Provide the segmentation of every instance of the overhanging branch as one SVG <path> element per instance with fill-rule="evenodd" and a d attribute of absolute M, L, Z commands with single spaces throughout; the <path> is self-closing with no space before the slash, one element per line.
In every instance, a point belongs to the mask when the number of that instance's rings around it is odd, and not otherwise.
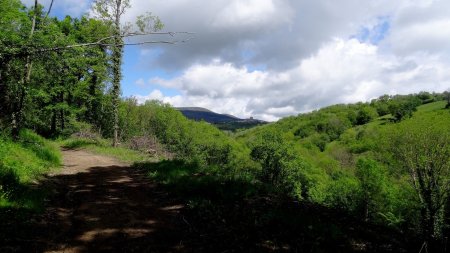
<path fill-rule="evenodd" d="M 95 42 L 83 43 L 57 47 L 32 49 L 29 47 L 15 52 L 5 53 L 0 52 L 0 56 L 8 56 L 12 57 L 17 56 L 29 56 L 41 53 L 66 50 L 83 47 L 98 46 L 132 46 L 150 44 L 175 44 L 184 43 L 194 38 L 192 37 L 182 40 L 154 40 L 132 43 L 114 44 L 105 42 L 118 36 L 112 36 L 104 37 Z M 119 36 L 122 38 L 150 35 L 169 35 L 173 37 L 178 34 L 187 34 L 191 35 L 195 33 L 187 32 L 150 32 L 146 33 L 130 33 Z"/>

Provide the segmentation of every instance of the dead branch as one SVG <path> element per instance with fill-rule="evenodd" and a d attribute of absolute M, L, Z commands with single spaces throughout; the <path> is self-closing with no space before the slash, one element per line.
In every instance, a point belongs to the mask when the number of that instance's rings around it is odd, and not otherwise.
<path fill-rule="evenodd" d="M 100 46 L 114 46 L 115 44 L 105 42 L 116 37 L 117 36 L 112 36 L 104 37 L 95 42 L 76 44 L 64 46 L 55 47 L 47 48 L 27 49 L 9 53 L 0 53 L 0 55 L 5 56 L 28 56 L 46 52 L 59 51 L 77 48 L 81 47 Z M 154 40 L 132 43 L 126 43 L 120 44 L 117 46 L 132 46 L 150 44 L 175 44 L 184 43 L 194 38 L 192 37 L 182 40 Z M 195 34 L 190 32 L 150 32 L 146 33 L 131 33 L 120 35 L 121 38 L 125 38 L 138 36 L 153 35 L 169 35 L 173 37 L 178 34 Z"/>
<path fill-rule="evenodd" d="M 50 4 L 49 8 L 45 16 L 46 19 L 49 15 L 51 11 L 53 6 L 54 0 L 52 0 Z"/>

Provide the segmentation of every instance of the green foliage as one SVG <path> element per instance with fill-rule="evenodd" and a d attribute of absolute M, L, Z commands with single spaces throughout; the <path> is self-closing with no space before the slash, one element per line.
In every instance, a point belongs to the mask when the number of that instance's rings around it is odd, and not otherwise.
<path fill-rule="evenodd" d="M 445 107 L 447 109 L 449 109 L 450 107 L 450 91 L 445 91 L 443 94 L 443 98 L 445 99 L 447 103 Z"/>
<path fill-rule="evenodd" d="M 260 163 L 262 168 L 262 180 L 271 184 L 276 185 L 280 184 L 282 175 L 286 166 L 286 164 L 290 162 L 294 159 L 293 155 L 289 151 L 289 147 L 283 140 L 280 134 L 275 132 L 265 132 L 256 140 L 251 144 L 251 158 L 256 161 Z"/>
<path fill-rule="evenodd" d="M 136 24 L 138 26 L 139 30 L 141 33 L 159 31 L 163 29 L 164 25 L 161 21 L 158 16 L 154 16 L 151 12 L 147 12 L 146 14 L 140 15 L 137 17 Z"/>
<path fill-rule="evenodd" d="M 310 137 L 310 140 L 312 144 L 313 144 L 322 152 L 325 150 L 327 143 L 331 142 L 330 141 L 330 139 L 328 135 L 326 134 L 315 134 Z"/>
<path fill-rule="evenodd" d="M 414 111 L 416 111 L 416 107 L 420 104 L 419 100 L 415 99 L 410 99 L 412 100 L 398 101 L 392 101 L 389 105 L 389 110 L 393 117 L 394 117 L 394 121 L 397 122 L 401 121 L 402 119 L 411 117 Z"/>
<path fill-rule="evenodd" d="M 367 219 L 375 213 L 377 213 L 381 203 L 385 203 L 387 201 L 384 201 L 385 197 L 384 195 L 386 190 L 386 173 L 383 167 L 379 165 L 375 160 L 361 158 L 357 161 L 355 175 L 359 182 L 361 198 L 363 206 L 363 212 L 364 218 Z"/>
<path fill-rule="evenodd" d="M 158 143 L 161 143 L 166 150 L 177 158 L 185 161 L 189 163 L 195 162 L 200 166 L 216 166 L 226 170 L 237 170 L 252 166 L 249 157 L 241 154 L 249 152 L 244 146 L 239 144 L 224 133 L 208 123 L 202 122 L 197 122 L 186 119 L 179 111 L 166 104 L 156 101 L 148 101 L 143 105 L 138 105 L 135 99 L 127 99 L 120 104 L 120 128 L 123 129 L 120 136 L 121 140 L 125 142 L 129 141 L 136 136 L 147 136 L 157 139 Z M 153 149 L 156 147 L 147 147 Z M 237 163 L 238 159 L 241 163 Z"/>
<path fill-rule="evenodd" d="M 19 1 L 1 1 L 0 39 L 0 105 L 0 126 L 12 128 L 16 125 L 32 129 L 46 136 L 69 135 L 75 131 L 74 124 L 79 120 L 88 121 L 106 130 L 104 117 L 100 116 L 108 103 L 105 94 L 108 61 L 106 47 L 79 47 L 68 50 L 50 50 L 39 54 L 35 50 L 40 50 L 95 41 L 107 36 L 109 29 L 105 23 L 88 18 L 74 19 L 67 17 L 62 20 L 46 18 L 40 5 L 37 10 L 28 10 L 21 5 Z M 36 26 L 33 36 L 30 36 L 31 26 L 31 19 L 36 14 Z M 24 57 L 32 51 L 33 55 Z M 27 71 L 32 68 L 29 77 Z"/>
<path fill-rule="evenodd" d="M 442 233 L 444 209 L 450 192 L 450 117 L 448 117 L 448 112 L 442 111 L 424 114 L 423 113 L 412 119 L 404 122 L 394 131 L 391 144 L 391 149 L 401 166 L 410 174 L 412 185 L 418 194 L 421 206 L 422 216 L 422 231 L 426 237 L 442 238 Z"/>
<path fill-rule="evenodd" d="M 305 199 L 310 199 L 312 190 L 318 195 L 318 188 L 315 188 L 323 175 L 309 163 L 305 160 L 295 155 L 293 151 L 293 146 L 286 142 L 278 132 L 270 131 L 264 131 L 250 143 L 251 151 L 250 155 L 252 159 L 260 164 L 261 168 L 261 172 L 260 177 L 262 182 L 269 184 L 279 191 L 296 198 L 300 200 Z"/>
<path fill-rule="evenodd" d="M 215 167 L 206 167 L 191 163 L 187 163 L 180 160 L 167 161 L 153 162 L 135 163 L 134 167 L 139 170 L 143 170 L 147 172 L 150 178 L 170 188 L 183 198 L 190 198 L 194 195 L 201 195 L 203 199 L 226 200 L 241 199 L 253 195 L 259 191 L 260 185 L 256 183 L 253 183 L 245 178 L 240 177 L 230 178 Z M 188 203 L 198 202 L 198 199 L 187 199 Z"/>
<path fill-rule="evenodd" d="M 390 147 L 393 140 L 400 136 L 399 129 L 423 131 L 428 128 L 435 129 L 436 133 L 441 132 L 441 137 L 449 133 L 448 126 L 450 126 L 448 111 L 443 110 L 446 101 L 439 101 L 438 95 L 431 94 L 432 98 L 438 101 L 419 105 L 425 102 L 418 95 L 400 96 L 384 96 L 368 104 L 346 105 L 339 105 L 326 108 L 310 113 L 283 119 L 275 123 L 245 131 L 237 135 L 238 140 L 247 144 L 251 149 L 256 142 L 260 152 L 252 151 L 261 166 L 267 158 L 267 168 L 283 168 L 277 188 L 284 189 L 296 198 L 343 210 L 364 219 L 401 230 L 421 232 L 421 201 L 410 182 L 410 173 L 401 163 L 406 159 L 399 159 Z M 391 122 L 391 116 L 378 112 L 394 103 L 414 105 L 411 109 L 411 118 L 403 117 L 400 123 Z M 357 125 L 358 112 L 365 112 L 373 114 L 363 125 Z M 338 121 L 345 122 L 342 132 L 335 135 L 328 129 L 340 129 L 329 127 Z M 282 163 L 276 154 L 287 154 L 289 162 Z M 277 137 L 271 138 L 263 138 L 268 132 Z M 405 146 L 412 147 L 416 145 L 413 141 Z M 376 119 L 377 113 L 384 116 Z M 278 167 L 270 164 L 284 165 Z M 412 113 L 418 104 L 417 111 Z M 449 147 L 448 143 L 441 146 Z M 296 166 L 297 161 L 302 165 Z M 437 148 L 428 148 L 429 151 Z M 420 144 L 425 147 L 429 145 Z"/>
<path fill-rule="evenodd" d="M 360 187 L 359 182 L 356 178 L 350 175 L 342 174 L 338 174 L 335 179 L 330 181 L 326 186 L 326 190 L 324 194 L 325 198 L 322 203 L 329 206 L 343 210 L 347 210 L 351 212 L 355 212 L 359 206 L 359 191 Z"/>
<path fill-rule="evenodd" d="M 372 121 L 379 116 L 375 108 L 368 106 L 364 106 L 357 112 L 356 119 L 356 124 L 359 125 L 363 125 L 368 123 Z"/>

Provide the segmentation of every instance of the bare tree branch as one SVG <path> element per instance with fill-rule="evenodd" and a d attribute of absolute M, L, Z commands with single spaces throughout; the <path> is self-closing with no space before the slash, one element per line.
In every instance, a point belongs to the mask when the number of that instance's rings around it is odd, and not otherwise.
<path fill-rule="evenodd" d="M 3 53 L 4 56 L 18 56 L 16 55 L 27 56 L 47 52 L 64 50 L 82 47 L 97 46 L 112 46 L 116 44 L 110 43 L 104 43 L 108 40 L 115 38 L 116 36 L 112 36 L 104 37 L 95 42 L 84 43 L 64 46 L 54 47 L 48 48 L 44 48 L 19 50 L 15 52 L 11 53 Z M 121 46 L 132 46 L 148 44 L 175 44 L 184 43 L 190 41 L 195 37 L 191 37 L 183 40 L 154 40 L 132 43 L 125 43 L 119 45 Z M 189 34 L 191 35 L 195 33 L 187 32 L 155 32 L 141 33 L 135 32 L 137 33 L 129 33 L 124 35 L 120 35 L 121 38 L 150 35 L 169 35 L 173 37 L 178 34 Z M 1 51 L 0 55 L 2 55 Z"/>
<path fill-rule="evenodd" d="M 50 4 L 49 8 L 45 16 L 45 19 L 49 16 L 50 12 L 51 12 L 54 1 L 55 0 L 52 0 Z"/>

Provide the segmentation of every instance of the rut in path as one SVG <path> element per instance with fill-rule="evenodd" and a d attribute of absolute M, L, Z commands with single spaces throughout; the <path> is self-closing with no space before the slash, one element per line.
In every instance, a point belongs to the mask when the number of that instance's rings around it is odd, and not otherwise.
<path fill-rule="evenodd" d="M 52 175 L 50 180 L 55 184 L 56 193 L 49 202 L 43 224 L 44 236 L 39 236 L 21 250 L 32 252 L 65 252 L 134 251 L 161 252 L 182 251 L 182 235 L 176 230 L 179 210 L 183 207 L 167 199 L 167 194 L 158 190 L 156 185 L 152 184 L 141 172 L 133 169 L 128 165 L 107 157 L 92 154 L 85 151 L 64 150 L 64 166 L 62 171 L 56 175 Z"/>

